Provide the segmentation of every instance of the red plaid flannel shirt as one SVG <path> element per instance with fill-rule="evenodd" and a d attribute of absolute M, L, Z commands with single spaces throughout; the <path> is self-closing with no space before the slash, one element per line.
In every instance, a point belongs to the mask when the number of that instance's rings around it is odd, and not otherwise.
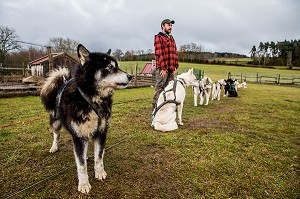
<path fill-rule="evenodd" d="M 174 39 L 172 36 L 168 36 L 161 32 L 156 35 L 155 36 L 154 42 L 155 56 L 156 64 L 156 68 L 160 68 L 163 70 L 169 69 L 169 70 L 173 71 L 178 68 L 179 64 L 178 63 L 178 57 L 176 44 Z"/>

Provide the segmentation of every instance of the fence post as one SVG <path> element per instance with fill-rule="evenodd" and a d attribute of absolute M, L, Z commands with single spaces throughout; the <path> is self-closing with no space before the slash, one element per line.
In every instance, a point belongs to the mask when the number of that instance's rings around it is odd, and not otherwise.
<path fill-rule="evenodd" d="M 242 72 L 241 75 L 241 84 L 243 82 L 242 79 L 243 75 L 242 77 Z"/>
<path fill-rule="evenodd" d="M 23 61 L 23 70 L 22 71 L 23 75 L 22 73 L 23 77 L 23 79 L 26 75 L 25 68 L 25 63 Z"/>
<path fill-rule="evenodd" d="M 133 67 L 131 63 L 130 66 L 130 74 L 133 75 L 134 74 L 133 71 Z"/>
<path fill-rule="evenodd" d="M 201 74 L 202 74 L 202 70 L 200 70 L 199 69 L 198 74 L 199 79 L 202 79 Z"/>
<path fill-rule="evenodd" d="M 228 72 L 228 78 L 226 79 L 230 79 L 231 77 L 231 72 Z"/>
<path fill-rule="evenodd" d="M 258 74 L 257 72 L 256 82 L 258 83 Z"/>
<path fill-rule="evenodd" d="M 134 85 L 137 86 L 137 77 L 138 65 L 138 61 L 135 66 L 135 72 L 134 77 L 135 75 Z"/>
<path fill-rule="evenodd" d="M 278 84 L 280 84 L 280 74 L 278 74 L 277 83 Z"/>
<path fill-rule="evenodd" d="M 51 72 L 54 68 L 54 63 L 52 54 L 51 47 L 49 46 L 47 47 L 48 55 L 48 59 L 49 65 L 48 72 Z"/>

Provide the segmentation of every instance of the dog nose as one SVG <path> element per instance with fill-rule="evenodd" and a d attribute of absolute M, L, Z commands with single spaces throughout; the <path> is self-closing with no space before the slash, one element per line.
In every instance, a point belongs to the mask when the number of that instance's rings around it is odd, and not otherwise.
<path fill-rule="evenodd" d="M 127 77 L 129 81 L 131 81 L 133 76 L 132 76 L 128 74 L 127 73 Z"/>

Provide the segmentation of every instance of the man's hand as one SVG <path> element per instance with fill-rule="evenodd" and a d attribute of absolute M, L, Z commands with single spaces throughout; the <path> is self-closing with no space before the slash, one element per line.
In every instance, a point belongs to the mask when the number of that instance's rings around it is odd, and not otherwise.
<path fill-rule="evenodd" d="M 175 68 L 173 72 L 173 76 L 175 76 L 177 71 L 176 68 Z"/>
<path fill-rule="evenodd" d="M 165 77 L 167 73 L 167 70 L 161 70 L 160 75 L 163 77 Z"/>

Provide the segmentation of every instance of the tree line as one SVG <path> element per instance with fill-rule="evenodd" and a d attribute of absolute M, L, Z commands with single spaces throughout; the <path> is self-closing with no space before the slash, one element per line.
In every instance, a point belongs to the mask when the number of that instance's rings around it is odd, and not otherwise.
<path fill-rule="evenodd" d="M 204 48 L 200 45 L 196 44 L 192 42 L 190 43 L 179 46 L 178 51 L 178 53 L 179 61 L 183 62 L 198 63 L 211 63 L 207 60 L 217 58 L 243 58 L 247 56 L 234 53 L 225 52 L 219 53 L 221 52 L 217 52 L 213 53 L 204 51 Z M 154 59 L 154 52 L 152 49 L 135 51 L 133 50 L 124 52 L 120 49 L 116 49 L 112 54 L 117 60 L 128 61 L 149 61 Z"/>
<path fill-rule="evenodd" d="M 21 67 L 27 65 L 29 62 L 41 57 L 47 55 L 47 47 L 51 47 L 52 52 L 65 52 L 70 54 L 74 54 L 75 57 L 78 42 L 72 39 L 59 37 L 51 38 L 46 45 L 38 45 L 25 42 L 21 42 L 19 37 L 15 30 L 0 25 L 0 66 L 11 67 Z M 253 61 L 249 62 L 250 65 L 284 65 L 290 68 L 293 66 L 300 66 L 300 40 L 293 40 L 289 41 L 285 40 L 280 42 L 260 42 L 258 48 L 254 45 L 249 53 Z M 192 43 L 188 43 L 178 47 L 179 62 L 203 63 L 212 64 L 227 64 L 224 62 L 216 61 L 220 58 L 243 58 L 248 56 L 234 53 L 224 52 L 206 52 L 203 46 Z M 115 49 L 111 54 L 119 61 L 150 61 L 154 59 L 154 53 L 153 49 L 141 50 L 128 50 L 124 52 L 120 49 Z M 22 43 L 29 44 L 30 48 L 22 48 Z"/>
<path fill-rule="evenodd" d="M 286 66 L 291 69 L 293 65 L 294 66 L 300 66 L 300 40 L 295 39 L 290 41 L 286 40 L 275 43 L 274 41 L 268 42 L 260 42 L 260 43 L 257 48 L 255 44 L 250 51 L 251 57 L 253 60 L 252 64 L 261 65 L 271 65 Z"/>
<path fill-rule="evenodd" d="M 20 38 L 16 32 L 16 31 L 7 27 L 0 26 L 0 66 L 11 67 L 21 67 L 28 64 L 29 62 L 41 57 L 47 55 L 47 47 L 51 46 L 52 52 L 66 52 L 70 54 L 76 54 L 76 49 L 79 42 L 69 38 L 63 38 L 59 37 L 51 38 L 46 45 L 38 45 L 25 42 L 20 42 Z M 217 53 L 205 52 L 203 46 L 192 43 L 181 45 L 178 49 L 179 61 L 183 62 L 202 63 L 209 63 L 208 59 L 217 58 L 235 58 L 246 57 L 245 55 L 241 55 L 232 53 Z M 141 50 L 128 50 L 124 52 L 120 49 L 115 49 L 111 54 L 119 61 L 150 61 L 154 59 L 154 53 L 153 49 Z M 22 43 L 28 44 L 30 48 L 22 48 Z"/>

